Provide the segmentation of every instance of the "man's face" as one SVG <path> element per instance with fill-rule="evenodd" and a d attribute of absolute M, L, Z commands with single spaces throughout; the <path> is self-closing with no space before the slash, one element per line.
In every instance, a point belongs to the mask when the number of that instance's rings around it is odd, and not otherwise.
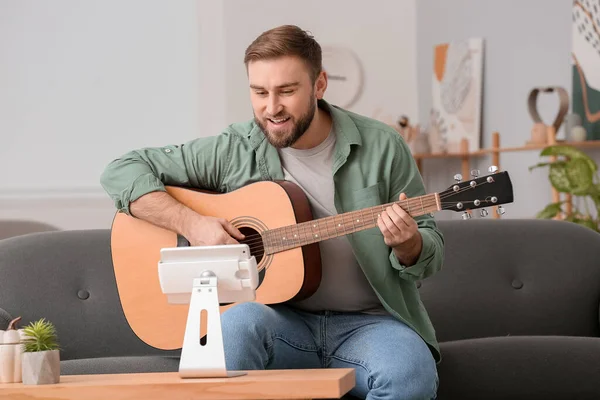
<path fill-rule="evenodd" d="M 276 59 L 255 61 L 248 63 L 248 72 L 251 100 L 255 120 L 273 146 L 280 148 L 292 146 L 308 129 L 314 117 L 316 109 L 316 100 L 314 86 L 311 81 L 307 67 L 300 59 L 293 57 L 282 57 Z"/>

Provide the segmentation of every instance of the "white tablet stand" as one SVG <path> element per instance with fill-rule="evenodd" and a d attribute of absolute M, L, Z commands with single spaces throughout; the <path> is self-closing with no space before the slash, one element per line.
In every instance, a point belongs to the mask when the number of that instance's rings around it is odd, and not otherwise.
<path fill-rule="evenodd" d="M 225 363 L 220 311 L 220 304 L 256 300 L 255 290 L 258 284 L 258 274 L 255 257 L 250 254 L 249 246 L 242 244 L 230 245 L 163 248 L 158 266 L 159 278 L 162 292 L 167 295 L 167 302 L 175 304 L 190 304 L 179 367 L 179 373 L 182 378 L 227 377 L 245 375 L 238 371 L 227 371 Z M 201 323 L 205 324 L 206 337 L 201 337 Z"/>

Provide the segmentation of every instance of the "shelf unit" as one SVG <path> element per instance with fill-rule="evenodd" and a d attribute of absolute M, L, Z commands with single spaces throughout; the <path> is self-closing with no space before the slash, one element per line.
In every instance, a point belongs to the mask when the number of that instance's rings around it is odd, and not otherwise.
<path fill-rule="evenodd" d="M 540 144 L 530 144 L 518 147 L 510 147 L 502 148 L 500 145 L 500 136 L 499 132 L 492 132 L 492 143 L 491 147 L 482 149 L 475 151 L 469 151 L 468 139 L 462 139 L 460 146 L 461 151 L 450 153 L 418 153 L 412 154 L 421 172 L 423 159 L 448 158 L 461 159 L 461 172 L 463 177 L 468 178 L 470 175 L 470 159 L 474 157 L 488 156 L 492 156 L 492 164 L 501 169 L 500 160 L 500 154 L 503 153 L 524 151 L 541 150 L 550 145 L 562 143 L 582 149 L 591 148 L 600 148 L 600 141 L 584 141 L 580 142 L 566 141 L 557 141 L 555 132 L 553 126 L 547 126 L 547 142 Z M 566 205 L 566 213 L 572 212 L 572 200 L 570 194 L 565 195 Z M 552 194 L 553 202 L 560 202 L 560 194 L 552 187 Z M 493 218 L 501 217 L 494 211 Z M 553 161 L 557 157 L 548 157 Z M 493 207 L 496 212 L 497 207 Z"/>

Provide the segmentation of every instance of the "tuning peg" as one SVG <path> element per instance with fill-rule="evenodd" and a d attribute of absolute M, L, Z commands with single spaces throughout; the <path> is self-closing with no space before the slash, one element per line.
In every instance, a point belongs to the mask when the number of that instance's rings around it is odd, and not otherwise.
<path fill-rule="evenodd" d="M 480 209 L 480 215 L 481 217 L 485 217 L 488 216 L 488 211 L 484 208 L 482 209 Z"/>
<path fill-rule="evenodd" d="M 465 220 L 469 219 L 471 218 L 471 214 L 467 211 L 465 211 L 462 215 L 462 219 Z"/>
<path fill-rule="evenodd" d="M 497 214 L 499 215 L 503 215 L 505 214 L 505 210 L 501 205 L 497 207 Z"/>
<path fill-rule="evenodd" d="M 494 165 L 493 165 L 488 168 L 488 170 L 489 172 L 494 173 L 498 171 L 498 167 Z"/>
<path fill-rule="evenodd" d="M 460 182 L 463 178 L 461 174 L 456 174 L 454 175 L 454 179 L 456 182 Z"/>
<path fill-rule="evenodd" d="M 479 176 L 480 172 L 480 170 L 476 169 L 473 170 L 472 169 L 470 173 L 472 177 L 477 178 Z"/>

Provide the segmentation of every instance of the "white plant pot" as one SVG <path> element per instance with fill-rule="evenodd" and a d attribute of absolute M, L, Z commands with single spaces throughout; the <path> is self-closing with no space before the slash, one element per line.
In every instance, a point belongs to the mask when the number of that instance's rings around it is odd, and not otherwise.
<path fill-rule="evenodd" d="M 33 352 L 24 352 L 22 355 L 22 380 L 23 384 L 36 385 L 51 384 L 58 383 L 60 379 L 60 361 L 59 350 L 49 350 L 51 351 Z"/>

